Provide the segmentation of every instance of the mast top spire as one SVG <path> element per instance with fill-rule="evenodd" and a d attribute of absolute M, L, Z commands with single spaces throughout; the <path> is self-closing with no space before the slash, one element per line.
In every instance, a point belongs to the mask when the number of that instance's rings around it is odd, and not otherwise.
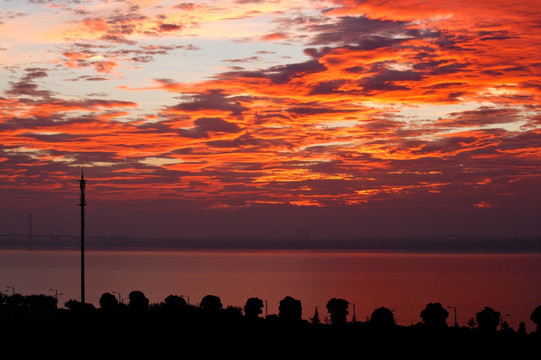
<path fill-rule="evenodd" d="M 85 200 L 85 196 L 84 192 L 86 187 L 86 181 L 84 178 L 84 176 L 83 165 L 81 165 L 81 179 L 79 180 L 80 184 L 80 188 L 81 192 L 80 197 L 81 197 L 81 201 L 80 205 L 82 206 L 85 206 L 86 204 Z"/>

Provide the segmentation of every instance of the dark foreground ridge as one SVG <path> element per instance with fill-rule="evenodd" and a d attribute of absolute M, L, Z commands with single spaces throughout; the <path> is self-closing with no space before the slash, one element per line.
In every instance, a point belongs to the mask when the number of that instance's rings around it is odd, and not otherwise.
<path fill-rule="evenodd" d="M 376 355 L 382 357 L 412 355 L 416 358 L 442 358 L 459 357 L 464 359 L 507 358 L 534 359 L 541 344 L 541 305 L 532 311 L 531 320 L 537 324 L 537 330 L 527 333 L 523 322 L 516 331 L 500 320 L 502 314 L 488 307 L 473 316 L 467 326 L 447 325 L 448 312 L 440 303 L 430 303 L 420 312 L 421 322 L 410 326 L 400 326 L 395 323 L 392 311 L 383 307 L 376 309 L 366 321 L 346 321 L 349 303 L 345 300 L 333 298 L 326 304 L 330 322 L 322 321 L 318 309 L 309 320 L 303 320 L 301 301 L 288 296 L 280 302 L 279 314 L 262 317 L 263 301 L 258 298 L 249 298 L 243 308 L 228 306 L 224 308 L 217 296 L 207 294 L 197 306 L 187 304 L 182 296 L 170 295 L 163 302 L 151 304 L 141 291 L 131 291 L 128 304 L 119 303 L 114 295 L 106 293 L 100 297 L 100 307 L 71 300 L 65 303 L 65 308 L 58 308 L 54 297 L 43 295 L 2 295 L 0 310 L 0 344 L 7 352 L 15 349 L 18 356 L 33 354 L 80 355 L 105 357 L 120 356 L 142 356 L 182 358 L 191 357 L 203 358 L 230 355 L 245 358 L 309 358 L 359 358 Z"/>

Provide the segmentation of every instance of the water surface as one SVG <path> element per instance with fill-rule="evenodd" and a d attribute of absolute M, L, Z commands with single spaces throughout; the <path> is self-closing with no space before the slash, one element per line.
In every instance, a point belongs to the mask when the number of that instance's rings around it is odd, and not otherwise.
<path fill-rule="evenodd" d="M 277 314 L 280 300 L 289 295 L 302 301 L 303 318 L 309 319 L 317 306 L 321 319 L 328 317 L 325 305 L 333 297 L 346 299 L 350 304 L 349 319 L 365 320 L 377 307 L 384 306 L 393 309 L 397 323 L 405 326 L 421 321 L 419 314 L 429 302 L 439 302 L 443 305 L 456 308 L 458 324 L 463 325 L 486 305 L 506 315 L 505 319 L 515 330 L 522 320 L 530 332 L 535 328 L 529 317 L 536 306 L 541 305 L 541 254 L 444 254 L 340 251 L 293 251 L 289 250 L 227 251 L 194 250 L 182 251 L 86 251 L 85 264 L 86 300 L 99 307 L 99 297 L 106 292 L 113 292 L 126 301 L 130 291 L 142 290 L 151 302 L 161 302 L 170 294 L 182 295 L 193 304 L 197 304 L 207 294 L 219 296 L 224 306 L 243 306 L 249 297 L 258 297 L 267 303 L 266 314 Z M 52 295 L 58 290 L 60 305 L 69 299 L 80 299 L 80 252 L 65 250 L 0 250 L 0 289 L 25 295 L 41 293 Z M 448 325 L 454 323 L 454 310 L 449 307 Z"/>

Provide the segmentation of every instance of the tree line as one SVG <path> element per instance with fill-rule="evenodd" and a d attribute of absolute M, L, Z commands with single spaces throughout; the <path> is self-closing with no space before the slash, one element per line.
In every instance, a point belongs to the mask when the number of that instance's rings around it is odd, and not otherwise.
<path fill-rule="evenodd" d="M 263 300 L 257 297 L 248 298 L 243 307 L 223 306 L 220 297 L 213 295 L 205 295 L 199 304 L 190 306 L 183 296 L 170 295 L 160 302 L 152 304 L 142 291 L 135 290 L 129 293 L 127 304 L 118 300 L 116 296 L 110 293 L 103 293 L 99 300 L 99 307 L 72 299 L 65 302 L 63 310 L 57 307 L 57 297 L 45 295 L 0 294 L 0 317 L 35 316 L 53 316 L 60 311 L 73 314 L 99 314 L 105 317 L 118 315 L 135 316 L 165 316 L 169 315 L 191 321 L 212 319 L 226 321 L 278 321 L 289 324 L 304 323 L 316 326 L 325 325 L 329 321 L 322 321 L 318 308 L 308 320 L 302 320 L 302 302 L 288 295 L 280 301 L 277 315 L 273 314 L 262 317 L 264 305 Z M 331 298 L 325 306 L 330 319 L 330 326 L 343 327 L 352 323 L 361 323 L 379 330 L 392 329 L 398 327 L 395 321 L 393 311 L 385 307 L 376 308 L 365 322 L 360 322 L 355 319 L 348 323 L 349 301 L 339 298 Z M 502 332 L 526 334 L 525 322 L 521 322 L 517 330 L 512 329 L 502 318 L 501 313 L 489 307 L 485 307 L 467 322 L 467 328 L 484 333 L 495 333 L 499 327 Z M 445 329 L 449 327 L 447 320 L 450 312 L 440 303 L 429 303 L 420 313 L 421 322 L 412 326 L 421 326 L 435 330 Z M 536 333 L 541 335 L 541 305 L 532 310 L 530 318 L 536 325 Z M 452 327 L 460 327 L 455 322 Z"/>
<path fill-rule="evenodd" d="M 537 326 L 535 331 L 527 333 L 523 322 L 516 331 L 504 322 L 499 312 L 489 307 L 482 309 L 464 326 L 448 323 L 449 312 L 439 303 L 429 303 L 419 314 L 421 321 L 406 327 L 396 324 L 392 310 L 382 307 L 375 309 L 366 321 L 348 320 L 350 305 L 346 299 L 332 298 L 327 302 L 323 321 L 318 308 L 308 319 L 302 319 L 302 302 L 288 295 L 280 301 L 277 314 L 263 315 L 264 301 L 256 297 L 248 298 L 242 307 L 224 306 L 218 296 L 208 294 L 196 305 L 188 303 L 183 296 L 169 295 L 163 301 L 151 303 L 142 291 L 131 291 L 125 304 L 112 293 L 102 293 L 97 306 L 71 299 L 59 308 L 55 296 L 40 295 L 0 294 L 0 346 L 7 349 L 17 349 L 19 357 L 22 350 L 29 355 L 63 351 L 71 356 L 82 348 L 88 356 L 118 355 L 123 357 L 140 356 L 145 352 L 150 359 L 175 354 L 197 354 L 203 357 L 234 355 L 238 358 L 270 357 L 283 358 L 305 357 L 330 358 L 341 358 L 355 354 L 385 355 L 389 357 L 424 354 L 428 355 L 445 353 L 462 358 L 502 358 L 502 353 L 513 359 L 522 354 L 529 354 L 541 345 L 541 305 L 533 310 L 530 318 Z"/>

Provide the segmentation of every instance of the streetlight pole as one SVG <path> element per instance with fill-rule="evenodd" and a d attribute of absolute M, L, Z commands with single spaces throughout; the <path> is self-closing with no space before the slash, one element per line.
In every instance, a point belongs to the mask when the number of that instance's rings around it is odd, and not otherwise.
<path fill-rule="evenodd" d="M 187 299 L 187 305 L 190 305 L 190 301 L 189 296 L 181 295 L 179 295 L 183 298 L 186 297 Z"/>
<path fill-rule="evenodd" d="M 59 295 L 58 290 L 54 289 L 50 289 L 48 290 L 53 291 L 55 292 L 55 296 L 54 297 L 57 304 L 58 304 L 58 296 L 63 294 L 61 292 Z"/>
<path fill-rule="evenodd" d="M 120 304 L 122 303 L 121 294 L 120 292 L 113 292 L 113 294 L 118 294 L 118 303 Z"/>

